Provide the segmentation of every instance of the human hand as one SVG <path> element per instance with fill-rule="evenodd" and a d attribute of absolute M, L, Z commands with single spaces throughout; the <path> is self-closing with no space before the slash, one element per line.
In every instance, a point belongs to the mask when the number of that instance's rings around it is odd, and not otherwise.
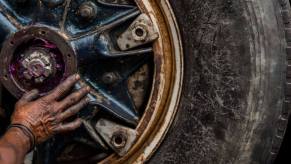
<path fill-rule="evenodd" d="M 70 77 L 56 88 L 49 94 L 46 96 L 39 98 L 39 93 L 37 90 L 33 90 L 25 94 L 16 104 L 14 113 L 11 119 L 11 125 L 18 125 L 26 127 L 33 135 L 36 144 L 42 143 L 57 133 L 61 133 L 74 130 L 80 126 L 82 122 L 78 119 L 72 122 L 64 123 L 66 119 L 76 114 L 84 107 L 88 104 L 89 100 L 85 97 L 90 91 L 90 87 L 85 87 L 73 93 L 68 96 L 65 96 L 78 81 L 81 77 L 78 75 L 74 75 Z"/>

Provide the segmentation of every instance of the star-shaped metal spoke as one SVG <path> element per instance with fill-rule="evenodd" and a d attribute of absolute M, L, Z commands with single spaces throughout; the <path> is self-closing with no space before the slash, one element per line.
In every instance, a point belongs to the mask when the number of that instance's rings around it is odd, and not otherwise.
<path fill-rule="evenodd" d="M 131 20 L 132 22 L 141 12 L 135 9 L 130 9 L 129 14 L 116 18 L 93 31 L 84 34 L 71 40 L 71 44 L 74 48 L 76 52 L 79 64 L 79 67 L 87 83 L 89 83 L 97 92 L 91 96 L 92 104 L 98 105 L 102 107 L 110 113 L 130 124 L 136 125 L 139 119 L 139 116 L 135 108 L 127 87 L 127 83 L 128 77 L 136 71 L 148 61 L 149 56 L 152 52 L 152 47 L 144 47 L 126 51 L 121 51 L 116 44 L 116 38 L 112 37 L 112 32 L 116 27 L 121 26 Z"/>

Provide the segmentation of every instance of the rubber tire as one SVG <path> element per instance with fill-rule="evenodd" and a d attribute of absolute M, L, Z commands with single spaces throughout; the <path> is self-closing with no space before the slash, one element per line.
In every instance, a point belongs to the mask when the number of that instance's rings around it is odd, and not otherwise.
<path fill-rule="evenodd" d="M 287 57 L 291 55 L 286 41 L 290 41 L 290 8 L 288 0 L 169 0 L 172 6 L 177 19 L 183 40 L 185 73 L 182 96 L 177 116 L 163 143 L 149 162 L 153 164 L 168 163 L 186 164 L 190 163 L 201 164 L 269 163 L 273 162 L 280 147 L 285 131 L 289 114 L 288 108 L 290 94 L 286 85 L 290 72 L 286 75 L 287 67 Z"/>

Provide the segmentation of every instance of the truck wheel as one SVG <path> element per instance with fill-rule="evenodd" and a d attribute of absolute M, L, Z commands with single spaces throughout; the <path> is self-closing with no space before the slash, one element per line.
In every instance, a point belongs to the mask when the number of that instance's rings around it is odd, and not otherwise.
<path fill-rule="evenodd" d="M 76 116 L 83 120 L 83 126 L 71 133 L 57 135 L 41 145 L 37 146 L 27 159 L 31 163 L 39 164 L 64 163 L 76 164 L 81 163 L 178 163 L 212 164 L 221 163 L 272 163 L 276 157 L 285 133 L 289 113 L 291 94 L 291 68 L 288 64 L 291 59 L 291 19 L 290 6 L 287 0 L 112 0 L 0 0 L 0 72 L 2 109 L 0 113 L 1 123 L 1 133 L 8 126 L 13 107 L 18 98 L 31 89 L 36 88 L 45 95 L 67 77 L 72 74 L 79 73 L 83 79 L 74 87 L 90 86 L 92 90 L 88 96 L 91 100 L 89 105 Z"/>

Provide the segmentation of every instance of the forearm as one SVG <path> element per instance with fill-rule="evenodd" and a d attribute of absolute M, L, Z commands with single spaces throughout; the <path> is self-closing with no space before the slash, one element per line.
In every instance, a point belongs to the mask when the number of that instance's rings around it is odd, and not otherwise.
<path fill-rule="evenodd" d="M 29 151 L 31 144 L 29 139 L 20 129 L 13 127 L 14 128 L 10 128 L 7 132 L 0 140 L 0 163 L 3 164 L 19 164 L 23 163 L 26 154 Z"/>
<path fill-rule="evenodd" d="M 72 88 L 80 79 L 80 75 L 73 75 L 68 78 L 48 95 L 40 98 L 40 94 L 38 90 L 33 90 L 24 94 L 22 98 L 16 103 L 14 112 L 11 118 L 11 127 L 4 136 L 0 140 L 0 164 L 19 164 L 23 163 L 26 154 L 35 144 L 39 144 L 44 142 L 55 134 L 74 130 L 80 127 L 82 123 L 80 119 L 70 122 L 66 122 L 66 119 L 70 118 L 77 113 L 89 103 L 90 99 L 86 98 L 86 96 L 90 91 L 90 87 L 84 87 L 73 93 L 67 95 Z"/>

